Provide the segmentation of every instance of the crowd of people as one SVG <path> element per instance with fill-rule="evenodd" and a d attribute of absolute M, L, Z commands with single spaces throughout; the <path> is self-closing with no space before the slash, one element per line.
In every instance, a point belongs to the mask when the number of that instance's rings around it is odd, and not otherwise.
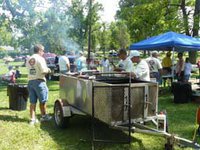
<path fill-rule="evenodd" d="M 188 82 L 192 71 L 192 66 L 187 57 L 185 61 L 183 59 L 183 53 L 178 53 L 177 58 L 176 66 L 172 64 L 176 62 L 172 62 L 171 53 L 170 51 L 166 52 L 166 56 L 162 59 L 158 57 L 160 57 L 158 51 L 152 51 L 150 56 L 145 59 L 142 58 L 140 52 L 135 50 L 128 51 L 124 49 L 120 49 L 117 54 L 118 58 L 118 63 L 113 62 L 113 56 L 108 55 L 104 55 L 101 60 L 97 60 L 92 54 L 90 61 L 87 60 L 87 54 L 81 51 L 74 53 L 65 52 L 59 56 L 59 60 L 56 61 L 59 68 L 59 73 L 82 72 L 88 70 L 92 70 L 96 69 L 100 72 L 124 72 L 131 73 L 131 76 L 137 79 L 149 81 L 153 79 L 160 84 L 162 83 L 162 76 L 174 74 L 178 81 Z"/>
<path fill-rule="evenodd" d="M 188 58 L 184 61 L 183 57 L 183 53 L 178 53 L 178 57 L 175 69 L 173 67 L 173 63 L 171 57 L 171 53 L 167 52 L 165 57 L 161 60 L 159 57 L 159 52 L 153 50 L 148 58 L 144 59 L 139 51 L 135 50 L 128 51 L 124 49 L 120 49 L 117 54 L 118 62 L 113 62 L 113 56 L 108 55 L 104 55 L 101 60 L 97 60 L 94 54 L 91 54 L 89 61 L 87 58 L 87 54 L 81 51 L 73 53 L 74 52 L 67 52 L 63 51 L 61 55 L 56 57 L 55 62 L 55 66 L 57 66 L 60 74 L 66 74 L 72 72 L 82 72 L 88 70 L 96 70 L 100 72 L 108 73 L 113 72 L 117 72 L 124 73 L 121 75 L 130 76 L 136 79 L 140 80 L 149 81 L 153 78 L 160 84 L 162 80 L 162 75 L 171 74 L 173 70 L 176 75 L 178 81 L 188 82 L 191 74 L 192 66 Z M 46 104 L 48 99 L 48 89 L 45 76 L 53 71 L 47 66 L 47 64 L 43 56 L 44 52 L 44 46 L 40 44 L 34 45 L 34 54 L 26 60 L 26 66 L 28 70 L 28 87 L 30 103 L 30 124 L 34 125 L 39 121 L 36 117 L 36 105 L 39 100 L 41 116 L 40 121 L 47 121 L 52 118 L 47 113 L 47 108 Z M 9 73 L 19 75 L 19 71 L 17 74 L 18 67 L 14 72 L 12 67 L 9 67 Z"/>
<path fill-rule="evenodd" d="M 192 65 L 189 61 L 189 59 L 187 56 L 185 60 L 184 60 L 182 51 L 177 54 L 177 59 L 175 63 L 175 58 L 172 62 L 171 53 L 170 51 L 166 53 L 166 56 L 161 60 L 157 57 L 159 57 L 159 53 L 157 51 L 153 51 L 152 54 L 153 55 L 145 60 L 148 62 L 148 63 L 150 71 L 150 77 L 155 78 L 157 82 L 161 83 L 162 76 L 168 75 L 172 75 L 173 73 L 175 80 L 176 78 L 178 82 L 188 82 L 190 78 L 192 70 Z"/>

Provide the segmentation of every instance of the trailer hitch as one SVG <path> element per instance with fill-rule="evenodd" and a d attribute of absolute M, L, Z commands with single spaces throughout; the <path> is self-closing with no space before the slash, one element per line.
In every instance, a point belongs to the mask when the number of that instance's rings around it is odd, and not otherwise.
<path fill-rule="evenodd" d="M 173 150 L 174 143 L 175 144 L 176 144 L 180 146 L 190 147 L 196 149 L 200 149 L 200 145 L 197 143 L 184 138 L 179 137 L 173 134 L 168 133 L 163 131 L 161 131 L 148 127 L 147 126 L 136 123 L 135 125 L 135 122 L 131 128 L 131 132 L 136 133 L 141 133 L 145 134 L 158 136 L 165 137 L 167 139 L 167 143 L 165 145 L 165 150 Z M 128 127 L 124 126 L 117 125 L 112 128 L 124 130 L 128 130 Z"/>

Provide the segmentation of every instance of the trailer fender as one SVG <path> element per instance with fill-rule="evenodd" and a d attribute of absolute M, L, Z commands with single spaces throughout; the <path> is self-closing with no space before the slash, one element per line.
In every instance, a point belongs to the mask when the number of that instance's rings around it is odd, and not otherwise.
<path fill-rule="evenodd" d="M 65 102 L 67 101 L 59 99 L 55 101 L 56 102 L 54 103 L 59 102 L 62 108 L 63 116 L 64 117 L 71 117 L 72 115 L 71 107 L 72 106 L 68 105 L 69 104 Z"/>
<path fill-rule="evenodd" d="M 59 128 L 64 128 L 68 126 L 70 117 L 71 117 L 71 112 L 70 107 L 69 105 L 65 105 L 62 100 L 59 99 L 55 101 L 54 108 L 54 118 L 56 126 L 61 127 Z"/>

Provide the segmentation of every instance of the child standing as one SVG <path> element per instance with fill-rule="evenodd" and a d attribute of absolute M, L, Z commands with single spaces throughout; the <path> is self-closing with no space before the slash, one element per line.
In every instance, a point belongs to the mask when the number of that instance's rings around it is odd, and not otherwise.
<path fill-rule="evenodd" d="M 192 67 L 191 63 L 189 62 L 189 58 L 187 57 L 185 61 L 184 70 L 184 81 L 187 82 L 188 82 L 191 75 Z"/>

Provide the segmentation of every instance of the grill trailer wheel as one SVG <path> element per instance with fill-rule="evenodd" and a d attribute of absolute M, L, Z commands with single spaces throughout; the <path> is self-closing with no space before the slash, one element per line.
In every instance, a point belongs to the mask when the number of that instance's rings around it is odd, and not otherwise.
<path fill-rule="evenodd" d="M 54 105 L 54 119 L 56 126 L 60 128 L 64 128 L 68 127 L 69 123 L 69 117 L 64 117 L 63 110 L 63 104 L 61 100 L 56 100 L 55 104 Z"/>

